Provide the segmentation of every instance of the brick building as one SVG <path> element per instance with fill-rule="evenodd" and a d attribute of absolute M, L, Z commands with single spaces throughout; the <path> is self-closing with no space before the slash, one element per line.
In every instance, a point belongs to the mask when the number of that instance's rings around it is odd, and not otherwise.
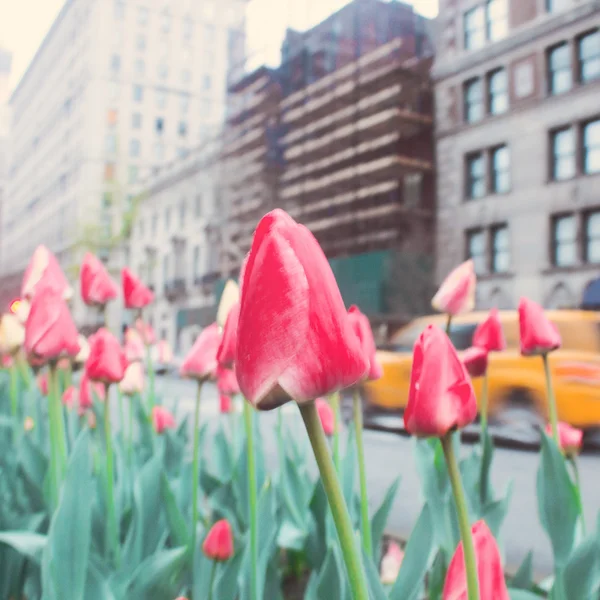
<path fill-rule="evenodd" d="M 441 0 L 439 16 L 441 35 L 433 72 L 435 82 L 438 213 L 437 218 L 437 276 L 439 280 L 455 265 L 471 255 L 479 275 L 478 302 L 480 307 L 515 307 L 520 295 L 526 295 L 548 307 L 580 306 L 590 283 L 598 276 L 600 261 L 600 111 L 598 101 L 600 89 L 600 1 L 590 0 Z"/>

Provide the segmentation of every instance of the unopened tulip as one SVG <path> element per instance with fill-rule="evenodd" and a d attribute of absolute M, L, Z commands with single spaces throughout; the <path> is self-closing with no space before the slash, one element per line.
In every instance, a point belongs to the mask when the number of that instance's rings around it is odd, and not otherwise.
<path fill-rule="evenodd" d="M 381 581 L 384 585 L 390 585 L 394 584 L 398 576 L 404 556 L 404 552 L 396 542 L 391 542 L 382 560 L 381 565 L 380 577 Z"/>
<path fill-rule="evenodd" d="M 474 524 L 471 530 L 473 539 L 479 584 L 479 600 L 510 600 L 505 580 L 500 553 L 495 539 L 484 521 L 481 520 Z M 465 564 L 462 541 L 460 542 L 450 563 L 447 572 L 443 590 L 443 600 L 467 600 L 468 596 Z"/>
<path fill-rule="evenodd" d="M 33 418 L 29 416 L 27 416 L 24 421 L 24 429 L 27 433 L 28 432 L 34 429 L 35 424 Z"/>
<path fill-rule="evenodd" d="M 62 401 L 63 405 L 70 409 L 72 408 L 77 399 L 77 389 L 73 386 L 69 386 L 63 393 L 62 397 Z"/>
<path fill-rule="evenodd" d="M 80 379 L 78 398 L 79 402 L 79 415 L 83 414 L 86 410 L 92 407 L 95 398 L 102 401 L 105 399 L 106 392 L 104 384 L 99 382 L 94 382 L 90 380 L 86 372 L 84 371 Z"/>
<path fill-rule="evenodd" d="M 316 398 L 315 404 L 325 435 L 332 436 L 335 431 L 335 417 L 334 412 L 330 404 L 324 398 Z"/>
<path fill-rule="evenodd" d="M 217 359 L 220 365 L 228 368 L 232 367 L 235 361 L 235 357 L 237 340 L 237 332 L 240 310 L 239 300 L 230 310 L 226 320 L 221 341 L 217 355 Z"/>
<path fill-rule="evenodd" d="M 581 449 L 583 441 L 583 431 L 572 426 L 564 422 L 558 422 L 557 426 L 558 430 L 559 445 L 562 451 L 566 454 L 571 455 L 579 453 Z M 547 424 L 546 429 L 546 433 L 551 436 L 552 434 L 552 429 L 551 424 Z"/>
<path fill-rule="evenodd" d="M 110 276 L 103 263 L 94 255 L 88 252 L 84 257 L 81 267 L 80 274 L 80 292 L 84 303 L 90 306 L 103 306 L 118 296 L 118 286 Z"/>
<path fill-rule="evenodd" d="M 369 360 L 370 368 L 367 377 L 370 380 L 378 380 L 383 374 L 383 370 L 376 356 L 376 347 L 371 327 L 368 318 L 361 312 L 357 306 L 351 306 L 348 312 L 351 323 L 360 341 L 365 357 Z"/>
<path fill-rule="evenodd" d="M 139 333 L 145 345 L 150 346 L 156 342 L 156 336 L 154 330 L 150 324 L 139 318 L 135 322 L 135 328 Z"/>
<path fill-rule="evenodd" d="M 88 376 L 92 381 L 98 381 L 105 384 L 118 383 L 123 379 L 128 363 L 125 353 L 116 337 L 109 331 L 105 328 L 100 328 L 97 332 L 90 337 L 90 354 L 85 364 L 85 369 Z"/>
<path fill-rule="evenodd" d="M 524 297 L 520 300 L 518 308 L 519 316 L 520 340 L 521 354 L 525 356 L 536 355 L 542 355 L 561 347 L 561 337 L 559 332 L 555 325 L 547 318 L 542 307 L 538 304 Z"/>
<path fill-rule="evenodd" d="M 122 283 L 124 302 L 126 308 L 131 309 L 140 309 L 152 303 L 154 299 L 154 295 L 151 290 L 147 287 L 127 268 L 122 268 Z"/>
<path fill-rule="evenodd" d="M 78 333 L 65 300 L 50 289 L 45 287 L 38 289 L 32 301 L 29 316 L 26 322 L 24 347 L 27 354 L 39 364 L 52 360 L 56 360 L 65 355 L 75 357 L 79 352 Z"/>
<path fill-rule="evenodd" d="M 180 372 L 182 376 L 195 379 L 202 381 L 215 377 L 217 368 L 217 353 L 221 339 L 221 333 L 217 324 L 213 324 L 203 329 L 185 358 L 181 367 Z"/>
<path fill-rule="evenodd" d="M 235 373 L 232 369 L 226 369 L 222 367 L 218 367 L 216 372 L 217 376 L 217 388 L 222 394 L 231 395 L 239 394 L 240 392 L 239 385 Z"/>
<path fill-rule="evenodd" d="M 472 311 L 475 305 L 476 275 L 474 269 L 474 264 L 472 260 L 467 260 L 452 271 L 445 279 L 432 300 L 432 307 L 440 312 L 455 316 L 456 315 Z"/>
<path fill-rule="evenodd" d="M 15 315 L 9 313 L 0 316 L 0 354 L 11 355 L 18 351 L 23 344 L 25 339 L 25 329 L 23 325 Z"/>
<path fill-rule="evenodd" d="M 220 413 L 226 414 L 232 412 L 233 407 L 232 406 L 232 401 L 230 396 L 223 393 L 220 393 L 219 399 L 220 403 Z"/>
<path fill-rule="evenodd" d="M 472 378 L 482 377 L 486 373 L 488 362 L 488 352 L 483 348 L 473 346 L 462 352 L 460 357 L 468 372 Z"/>
<path fill-rule="evenodd" d="M 488 352 L 499 351 L 503 351 L 506 347 L 506 342 L 501 322 L 499 318 L 497 309 L 493 308 L 490 312 L 486 320 L 478 325 L 473 335 L 473 346 L 479 347 L 484 349 Z"/>
<path fill-rule="evenodd" d="M 44 246 L 40 245 L 35 250 L 23 276 L 21 291 L 21 297 L 30 301 L 38 293 L 38 289 L 43 288 L 47 291 L 50 290 L 65 300 L 71 299 L 73 292 L 55 256 Z"/>
<path fill-rule="evenodd" d="M 437 327 L 430 325 L 423 332 L 415 343 L 408 401 L 404 416 L 405 427 L 412 434 L 422 437 L 441 437 L 455 428 L 463 428 L 477 417 L 477 404 L 470 378 L 454 347 L 445 333 Z"/>
<path fill-rule="evenodd" d="M 139 332 L 135 329 L 131 327 L 128 327 L 125 333 L 125 344 L 124 349 L 128 362 L 131 363 L 137 361 L 143 361 L 145 354 L 145 348 L 143 340 Z"/>
<path fill-rule="evenodd" d="M 228 521 L 224 519 L 215 523 L 209 531 L 203 543 L 202 548 L 205 555 L 210 559 L 216 561 L 227 561 L 234 555 L 233 536 L 231 527 Z"/>
<path fill-rule="evenodd" d="M 154 406 L 152 410 L 152 420 L 154 428 L 157 434 L 162 434 L 166 429 L 170 429 L 174 428 L 176 424 L 173 415 L 168 410 L 161 406 Z"/>
<path fill-rule="evenodd" d="M 218 308 L 216 322 L 220 328 L 224 328 L 228 316 L 233 307 L 239 302 L 240 294 L 238 283 L 230 279 L 227 282 L 223 290 Z"/>
<path fill-rule="evenodd" d="M 300 403 L 305 403 L 355 384 L 367 375 L 370 366 L 352 326 L 331 268 L 317 241 L 307 228 L 298 224 L 282 210 L 276 209 L 263 217 L 256 228 L 251 247 L 243 268 L 235 366 L 239 384 L 245 398 L 259 409 L 272 409 L 292 399 Z"/>
<path fill-rule="evenodd" d="M 37 376 L 37 381 L 38 387 L 43 396 L 47 396 L 49 392 L 49 381 L 47 373 L 42 373 Z"/>
<path fill-rule="evenodd" d="M 141 394 L 144 388 L 144 370 L 141 362 L 134 362 L 129 364 L 125 372 L 125 376 L 119 384 L 119 388 L 122 394 L 130 396 L 137 394 Z"/>

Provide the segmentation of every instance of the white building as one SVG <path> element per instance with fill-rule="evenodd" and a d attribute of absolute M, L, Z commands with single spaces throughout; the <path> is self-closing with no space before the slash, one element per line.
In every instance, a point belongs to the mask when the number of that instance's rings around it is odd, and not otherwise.
<path fill-rule="evenodd" d="M 6 182 L 7 168 L 7 138 L 9 130 L 8 86 L 11 67 L 11 55 L 5 50 L 0 47 L 0 224 L 2 223 L 3 207 L 3 195 Z"/>
<path fill-rule="evenodd" d="M 155 172 L 145 184 L 143 199 L 139 205 L 131 235 L 129 261 L 132 268 L 155 292 L 155 301 L 143 314 L 154 327 L 159 338 L 167 339 L 180 354 L 188 350 L 202 327 L 215 320 L 216 309 L 215 284 L 220 278 L 218 247 L 211 235 L 212 217 L 222 209 L 219 190 L 220 170 L 220 140 L 217 136 L 189 153 L 187 157 L 174 161 Z"/>
<path fill-rule="evenodd" d="M 125 254 L 113 253 L 110 263 L 115 270 L 127 259 L 127 237 L 140 180 L 147 178 L 153 169 L 183 155 L 217 130 L 224 117 L 228 66 L 242 62 L 245 43 L 245 0 L 67 0 L 10 100 L 12 119 L 9 166 L 1 238 L 0 275 L 11 280 L 10 275 L 23 270 L 34 248 L 42 242 L 55 252 L 69 275 L 74 277 L 82 249 L 91 248 L 108 258 L 109 250 L 123 249 Z"/>

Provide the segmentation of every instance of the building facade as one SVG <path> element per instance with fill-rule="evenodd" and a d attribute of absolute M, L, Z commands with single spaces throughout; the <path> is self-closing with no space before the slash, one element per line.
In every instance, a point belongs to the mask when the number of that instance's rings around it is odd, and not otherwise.
<path fill-rule="evenodd" d="M 0 231 L 1 231 L 3 215 L 3 201 L 5 190 L 7 174 L 8 152 L 9 114 L 8 100 L 9 98 L 9 80 L 11 69 L 11 54 L 0 47 Z M 0 303 L 4 303 L 3 297 L 4 293 L 0 292 Z M 10 302 L 10 298 L 6 298 L 6 302 Z"/>
<path fill-rule="evenodd" d="M 550 308 L 581 306 L 587 287 L 600 273 L 600 111 L 598 104 L 600 89 L 600 3 L 596 0 L 440 0 L 441 39 L 433 71 L 435 81 L 438 214 L 437 219 L 437 278 L 442 279 L 456 264 L 472 256 L 479 278 L 477 304 L 481 307 L 514 308 L 523 294 Z"/>
<path fill-rule="evenodd" d="M 42 242 L 55 252 L 69 275 L 74 277 L 83 249 L 96 250 L 116 272 L 127 259 L 127 242 L 142 180 L 147 179 L 155 169 L 185 154 L 215 133 L 224 117 L 226 104 L 226 75 L 229 65 L 241 62 L 245 52 L 245 0 L 169 0 L 67 0 L 10 100 L 12 115 L 9 167 L 1 241 L 0 274 L 7 276 L 23 270 L 35 246 Z"/>

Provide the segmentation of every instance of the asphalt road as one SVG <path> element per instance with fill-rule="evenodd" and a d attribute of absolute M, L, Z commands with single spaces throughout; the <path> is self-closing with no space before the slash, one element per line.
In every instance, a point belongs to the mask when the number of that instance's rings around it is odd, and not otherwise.
<path fill-rule="evenodd" d="M 539 522 L 535 489 L 539 457 L 536 451 L 497 448 L 494 455 L 493 474 L 493 485 L 500 493 L 510 481 L 514 480 L 512 500 L 502 531 L 507 567 L 510 571 L 516 570 L 528 552 L 533 549 L 534 567 L 537 576 L 541 578 L 552 573 L 552 556 L 548 539 Z M 408 537 L 422 506 L 421 488 L 412 453 L 413 441 L 408 437 L 394 433 L 377 431 L 366 431 L 364 435 L 369 495 L 373 506 L 378 506 L 389 485 L 397 476 L 401 475 L 401 483 L 388 525 L 388 531 L 404 539 Z M 600 454 L 588 454 L 580 457 L 579 463 L 586 523 L 595 524 L 600 508 Z M 162 395 L 167 405 L 174 401 L 178 415 L 193 411 L 196 386 L 193 382 L 160 376 L 157 380 L 157 393 Z M 270 459 L 276 465 L 276 451 L 274 435 L 275 413 L 262 413 L 261 423 L 266 451 Z M 201 408 L 201 419 L 218 418 L 219 412 L 217 391 L 213 385 L 204 385 Z M 290 403 L 284 407 L 285 420 L 293 427 L 302 430 L 301 419 L 296 407 Z"/>

